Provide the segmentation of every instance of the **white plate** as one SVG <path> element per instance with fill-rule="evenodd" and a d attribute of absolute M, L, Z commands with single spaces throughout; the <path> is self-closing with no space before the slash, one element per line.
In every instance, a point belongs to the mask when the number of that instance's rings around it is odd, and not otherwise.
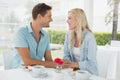
<path fill-rule="evenodd" d="M 78 70 L 76 73 L 76 80 L 88 80 L 90 78 L 91 74 L 87 71 L 82 70 Z"/>
<path fill-rule="evenodd" d="M 48 77 L 48 74 L 46 72 L 41 74 L 36 74 L 31 71 L 30 73 L 32 77 L 39 78 L 43 78 Z"/>
<path fill-rule="evenodd" d="M 81 73 L 90 73 L 87 71 L 83 70 L 79 70 L 76 72 Z"/>

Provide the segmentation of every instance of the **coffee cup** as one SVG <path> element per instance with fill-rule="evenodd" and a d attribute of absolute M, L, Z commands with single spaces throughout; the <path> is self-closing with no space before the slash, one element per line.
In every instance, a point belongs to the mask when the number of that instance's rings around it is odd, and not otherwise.
<path fill-rule="evenodd" d="M 39 74 L 43 74 L 45 70 L 45 67 L 43 66 L 37 65 L 32 67 L 32 72 L 39 75 Z"/>
<path fill-rule="evenodd" d="M 91 74 L 87 71 L 82 70 L 78 70 L 76 73 L 76 80 L 88 80 L 90 78 Z"/>

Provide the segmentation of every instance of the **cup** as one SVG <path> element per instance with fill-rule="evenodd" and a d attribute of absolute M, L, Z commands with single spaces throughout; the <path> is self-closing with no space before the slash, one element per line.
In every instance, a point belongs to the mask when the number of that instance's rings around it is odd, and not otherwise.
<path fill-rule="evenodd" d="M 90 78 L 91 74 L 87 71 L 82 70 L 78 70 L 76 73 L 76 80 L 88 80 Z"/>
<path fill-rule="evenodd" d="M 37 65 L 32 67 L 32 72 L 36 74 L 40 74 L 44 73 L 45 70 L 44 66 Z"/>
<path fill-rule="evenodd" d="M 45 70 L 45 67 L 44 66 L 36 65 L 37 66 L 33 66 L 32 69 L 31 73 L 33 77 L 43 77 L 47 76 L 47 74 Z"/>

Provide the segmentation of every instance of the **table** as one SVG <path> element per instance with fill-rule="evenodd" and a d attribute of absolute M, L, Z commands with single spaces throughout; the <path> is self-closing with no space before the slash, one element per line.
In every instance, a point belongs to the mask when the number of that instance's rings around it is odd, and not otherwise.
<path fill-rule="evenodd" d="M 48 77 L 42 79 L 40 78 L 35 78 L 31 76 L 30 72 L 26 71 L 23 69 L 16 69 L 6 70 L 0 71 L 0 80 L 73 80 L 71 76 L 69 75 L 67 71 L 68 71 L 68 69 L 64 69 L 61 74 L 61 75 L 57 75 L 59 74 L 55 72 L 55 69 L 50 68 L 46 68 L 46 69 L 48 73 Z M 90 80 L 106 80 L 106 79 L 93 75 L 90 77 Z M 62 78 L 63 79 L 59 79 L 59 77 L 57 76 L 61 76 Z"/>
<path fill-rule="evenodd" d="M 119 57 L 117 61 L 118 65 L 117 63 L 117 80 L 120 80 L 120 54 L 119 52 L 118 57 Z"/>
<path fill-rule="evenodd" d="M 108 45 L 104 46 L 98 46 L 97 49 L 98 47 L 98 52 L 96 52 L 100 55 L 104 55 L 101 57 L 102 63 L 107 62 L 108 59 L 109 63 L 108 63 L 110 67 L 111 66 L 113 66 L 109 68 L 107 73 L 109 74 L 106 74 L 106 77 L 109 78 L 113 79 L 112 78 L 116 80 L 120 80 L 120 74 L 119 76 L 120 72 L 120 47 L 115 47 Z M 107 64 L 104 64 L 104 66 L 109 66 Z M 103 69 L 102 71 L 104 71 Z"/>

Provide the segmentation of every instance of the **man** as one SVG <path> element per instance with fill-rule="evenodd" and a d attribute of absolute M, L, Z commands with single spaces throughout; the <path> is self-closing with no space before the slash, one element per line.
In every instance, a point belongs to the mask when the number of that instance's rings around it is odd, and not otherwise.
<path fill-rule="evenodd" d="M 55 63 L 52 60 L 49 42 L 49 37 L 47 33 L 41 28 L 45 27 L 49 27 L 49 24 L 52 20 L 51 15 L 52 17 L 51 10 L 52 8 L 48 5 L 47 5 L 44 3 L 40 3 L 36 5 L 35 6 L 32 11 L 32 15 L 33 21 L 30 23 L 31 24 L 24 27 L 20 27 L 15 33 L 14 39 L 15 51 L 14 49 L 15 53 L 15 56 L 14 54 L 15 59 L 13 63 L 13 68 L 15 68 L 20 67 L 23 63 L 25 66 L 32 65 L 41 65 L 47 67 L 55 67 Z M 45 61 L 42 60 L 44 57 Z"/>

